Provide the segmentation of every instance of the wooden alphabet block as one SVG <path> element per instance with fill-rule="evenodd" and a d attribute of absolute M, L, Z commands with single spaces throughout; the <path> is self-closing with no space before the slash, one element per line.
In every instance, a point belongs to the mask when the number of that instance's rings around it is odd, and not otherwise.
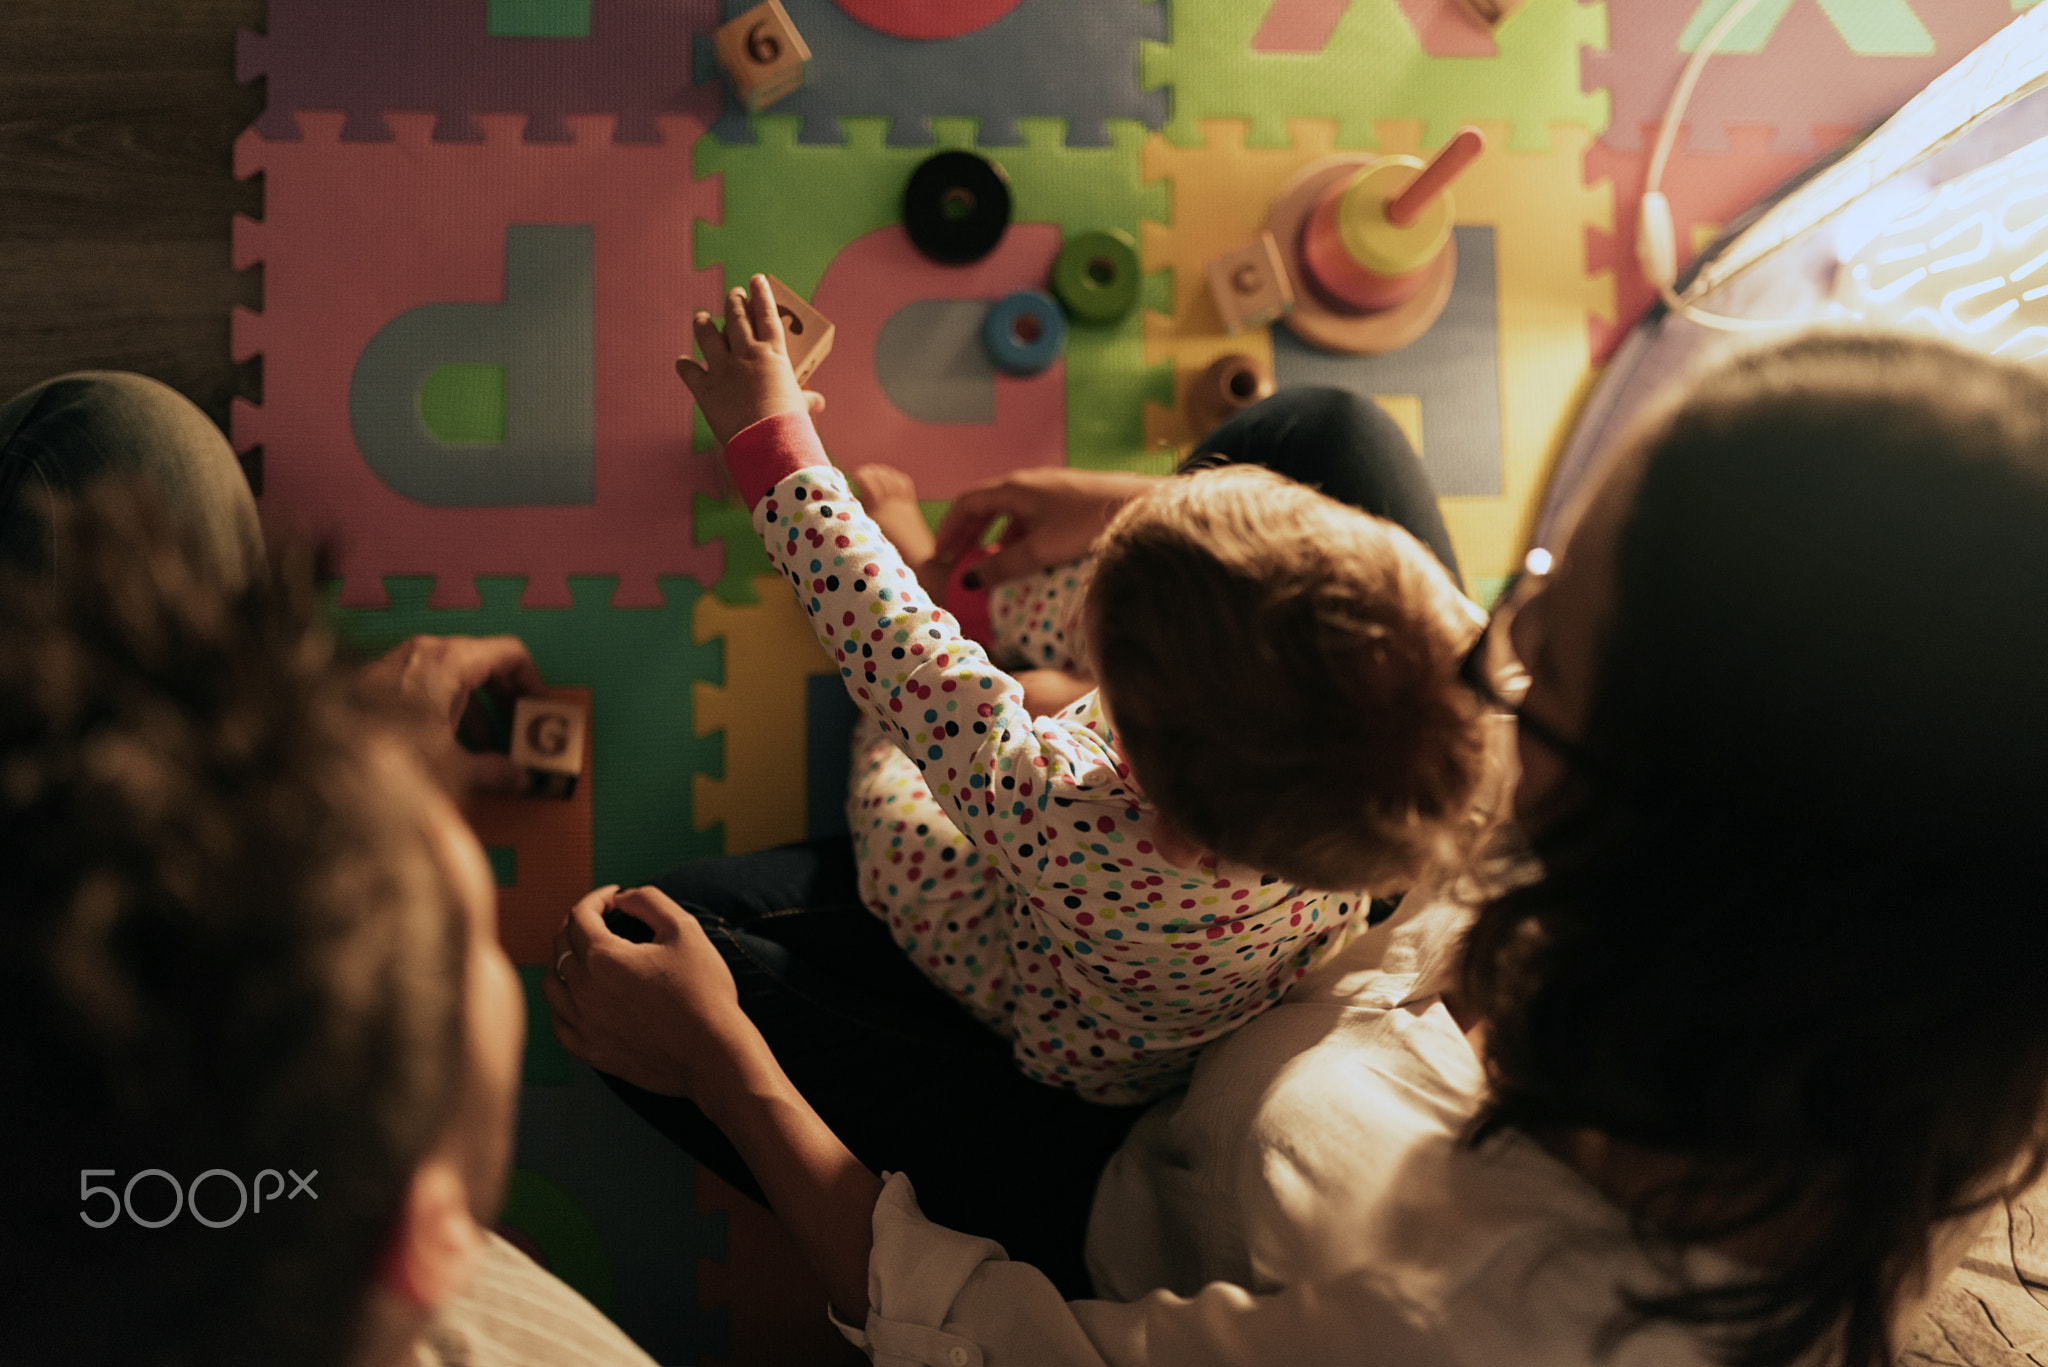
<path fill-rule="evenodd" d="M 583 765 L 588 729 L 588 710 L 583 703 L 524 696 L 515 703 L 510 754 L 514 762 L 529 771 L 532 792 L 565 798 L 571 795 Z"/>
<path fill-rule="evenodd" d="M 1211 260 L 1206 267 L 1212 294 L 1227 331 L 1232 334 L 1273 322 L 1293 310 L 1295 297 L 1278 246 L 1271 233 L 1263 230 L 1255 241 Z"/>
<path fill-rule="evenodd" d="M 834 338 L 834 325 L 787 285 L 772 275 L 768 277 L 785 332 L 791 363 L 799 384 L 804 384 L 830 353 Z"/>
<path fill-rule="evenodd" d="M 721 26 L 714 35 L 715 56 L 738 101 L 752 113 L 801 88 L 811 53 L 779 0 L 766 0 Z"/>

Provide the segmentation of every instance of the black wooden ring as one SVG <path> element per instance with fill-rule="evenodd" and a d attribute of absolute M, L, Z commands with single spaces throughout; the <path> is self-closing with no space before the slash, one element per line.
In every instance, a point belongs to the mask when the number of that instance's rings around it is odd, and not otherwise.
<path fill-rule="evenodd" d="M 915 247 L 928 258 L 943 264 L 963 264 L 982 259 L 994 249 L 1010 224 L 1011 198 L 1006 175 L 997 164 L 968 151 L 948 150 L 929 157 L 915 169 L 904 192 L 903 221 Z"/>

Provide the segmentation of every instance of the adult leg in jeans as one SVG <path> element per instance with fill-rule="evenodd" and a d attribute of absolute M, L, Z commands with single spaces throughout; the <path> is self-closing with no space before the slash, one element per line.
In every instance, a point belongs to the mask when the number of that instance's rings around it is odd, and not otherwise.
<path fill-rule="evenodd" d="M 261 571 L 265 552 L 254 500 L 229 444 L 205 414 L 170 387 L 138 375 L 115 372 L 83 372 L 44 382 L 0 406 L 0 561 L 38 569 L 54 568 L 62 557 L 43 512 L 51 498 L 74 498 L 102 482 L 119 481 L 145 490 L 167 516 L 186 525 L 198 551 L 229 585 L 245 583 Z"/>
<path fill-rule="evenodd" d="M 1240 411 L 1203 439 L 1180 468 L 1185 471 L 1238 462 L 1261 464 L 1360 509 L 1400 524 L 1430 548 L 1462 587 L 1461 575 L 1430 478 L 1399 426 L 1375 403 L 1334 387 L 1285 390 Z"/>
<path fill-rule="evenodd" d="M 859 1159 L 872 1170 L 908 1173 L 925 1213 L 940 1223 L 997 1239 L 1013 1257 L 1041 1268 L 1069 1297 L 1093 1294 L 1081 1259 L 1089 1205 L 1101 1170 L 1143 1108 L 1094 1106 L 1020 1075 L 1008 1042 L 979 1024 L 908 962 L 883 925 L 860 903 L 850 843 L 841 838 L 682 866 L 656 884 L 697 917 L 733 969 L 741 1002 L 800 1091 Z M 625 1100 L 673 1141 L 744 1193 L 760 1201 L 760 1189 L 735 1150 L 694 1105 L 607 1079 Z"/>

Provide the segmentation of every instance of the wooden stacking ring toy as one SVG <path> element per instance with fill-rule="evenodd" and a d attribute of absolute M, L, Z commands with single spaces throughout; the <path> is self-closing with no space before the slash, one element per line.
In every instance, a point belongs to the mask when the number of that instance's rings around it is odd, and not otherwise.
<path fill-rule="evenodd" d="M 991 364 L 1004 373 L 1017 376 L 1035 375 L 1045 370 L 1062 353 L 1066 337 L 1066 322 L 1058 302 L 1042 291 L 1028 290 L 1012 293 L 995 303 L 984 317 L 981 333 L 983 345 Z"/>
<path fill-rule="evenodd" d="M 1141 269 L 1135 241 L 1121 230 L 1099 230 L 1082 233 L 1065 242 L 1052 268 L 1052 287 L 1060 302 L 1076 320 L 1098 325 L 1118 322 L 1134 308 L 1139 296 Z"/>
<path fill-rule="evenodd" d="M 1428 165 L 1413 157 L 1332 156 L 1312 164 L 1285 185 L 1266 221 L 1297 285 L 1297 303 L 1286 324 L 1301 338 L 1327 350 L 1367 354 L 1389 351 L 1414 341 L 1434 322 L 1449 299 L 1455 276 L 1455 244 L 1448 184 L 1483 150 L 1484 138 L 1478 129 L 1462 129 Z"/>
<path fill-rule="evenodd" d="M 1010 224 L 1011 196 L 1006 175 L 997 164 L 971 152 L 949 149 L 923 160 L 910 176 L 903 198 L 903 223 L 913 243 L 924 256 L 940 264 L 957 265 L 978 261 L 993 251 Z"/>
<path fill-rule="evenodd" d="M 1239 411 L 1271 395 L 1275 387 L 1271 374 L 1251 357 L 1240 353 L 1233 353 L 1217 358 L 1191 383 L 1184 407 L 1191 429 L 1199 439 Z"/>

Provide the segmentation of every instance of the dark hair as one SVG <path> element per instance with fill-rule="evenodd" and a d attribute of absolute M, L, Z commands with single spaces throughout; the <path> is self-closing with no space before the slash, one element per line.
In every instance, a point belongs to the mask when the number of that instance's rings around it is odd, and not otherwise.
<path fill-rule="evenodd" d="M 378 741 L 378 722 L 352 700 L 304 579 L 227 589 L 131 496 L 104 494 L 57 520 L 63 551 L 52 579 L 17 574 L 0 583 L 0 1080 L 9 1110 L 0 1156 L 0 1283 L 9 1289 L 6 1360 L 138 1364 L 333 1364 L 357 1351 L 373 1277 L 415 1167 L 446 1128 L 464 1073 L 463 974 L 467 929 L 422 831 L 424 791 Z M 249 1182 L 263 1169 L 317 1174 L 314 1199 L 274 1197 L 223 1229 L 184 1214 L 159 1229 L 142 1228 L 125 1214 L 103 1229 L 107 1197 L 80 1198 L 86 1182 L 120 1189 L 147 1168 L 167 1171 L 182 1187 L 215 1168 Z M 140 1214 L 152 1221 L 173 1208 L 164 1180 L 149 1176 L 134 1188 Z M 226 1220 L 236 1201 L 231 1181 L 215 1177 L 200 1192 L 210 1219 Z"/>
<path fill-rule="evenodd" d="M 1529 836 L 1539 876 L 1484 907 L 1468 942 L 1463 988 L 1486 1018 L 1493 1094 L 1477 1131 L 1587 1126 L 1625 1144 L 1685 1159 L 1686 1179 L 1647 1193 L 1634 1209 L 1639 1234 L 1669 1252 L 1764 1227 L 1799 1230 L 1771 1265 L 1733 1286 L 1687 1282 L 1631 1295 L 1621 1328 L 1661 1320 L 1695 1327 L 1728 1364 L 1787 1365 L 1821 1344 L 1850 1367 L 1888 1363 L 1890 1317 L 1924 1274 L 1934 1227 L 2012 1193 L 2042 1167 L 2048 1078 L 2048 1021 L 2039 986 L 2048 957 L 2048 886 L 2039 856 L 2048 764 L 2048 384 L 2020 369 L 1924 340 L 1823 332 L 1724 363 L 1635 436 L 1641 478 L 1618 539 L 1614 602 L 1578 763 L 1580 795 L 1568 813 Z"/>
<path fill-rule="evenodd" d="M 1409 533 L 1260 467 L 1237 465 L 1168 479 L 1123 510 L 1098 543 L 1085 608 L 1089 649 L 1121 742 L 1140 786 L 1162 814 L 1220 856 L 1316 889 L 1403 891 L 1431 868 L 1455 866 L 1478 833 L 1472 809 L 1486 761 L 1483 707 L 1457 676 L 1472 630 L 1448 575 Z"/>

